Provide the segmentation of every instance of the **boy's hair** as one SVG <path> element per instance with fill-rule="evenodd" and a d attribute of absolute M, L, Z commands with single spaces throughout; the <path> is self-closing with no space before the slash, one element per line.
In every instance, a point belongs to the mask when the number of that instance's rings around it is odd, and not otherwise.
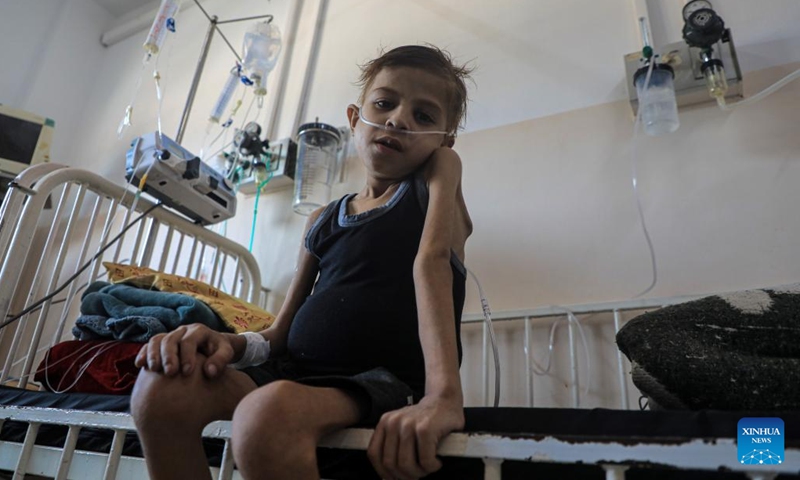
<path fill-rule="evenodd" d="M 447 131 L 454 133 L 462 124 L 466 116 L 467 102 L 467 90 L 465 81 L 473 70 L 469 65 L 455 65 L 449 53 L 431 45 L 410 45 L 395 48 L 360 66 L 361 74 L 357 83 L 362 89 L 359 98 L 359 103 L 363 104 L 366 91 L 379 72 L 384 68 L 397 67 L 407 67 L 418 68 L 429 72 L 445 80 L 448 85 L 447 112 Z"/>

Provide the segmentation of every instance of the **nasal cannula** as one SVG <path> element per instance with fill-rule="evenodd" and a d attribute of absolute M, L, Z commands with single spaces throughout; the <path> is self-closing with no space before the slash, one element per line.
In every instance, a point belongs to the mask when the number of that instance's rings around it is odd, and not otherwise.
<path fill-rule="evenodd" d="M 360 107 L 358 112 L 360 120 L 367 125 L 387 131 L 395 133 L 406 134 L 430 134 L 449 135 L 452 133 L 445 131 L 414 131 L 396 128 L 388 126 L 373 122 L 367 119 L 363 115 Z"/>

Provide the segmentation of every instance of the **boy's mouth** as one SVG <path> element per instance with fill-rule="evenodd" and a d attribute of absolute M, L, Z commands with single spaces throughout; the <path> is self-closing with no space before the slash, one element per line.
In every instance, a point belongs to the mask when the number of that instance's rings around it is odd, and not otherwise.
<path fill-rule="evenodd" d="M 384 136 L 375 140 L 375 142 L 388 148 L 394 150 L 398 152 L 403 152 L 403 147 L 401 142 L 393 137 Z"/>

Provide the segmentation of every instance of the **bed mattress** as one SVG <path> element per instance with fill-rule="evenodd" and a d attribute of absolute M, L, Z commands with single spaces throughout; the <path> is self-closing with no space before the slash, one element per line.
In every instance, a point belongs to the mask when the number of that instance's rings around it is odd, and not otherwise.
<path fill-rule="evenodd" d="M 800 447 L 800 412 L 769 413 L 761 415 L 757 412 L 683 411 L 633 411 L 598 409 L 504 408 L 465 408 L 466 432 L 499 434 L 507 436 L 532 438 L 548 436 L 573 441 L 615 441 L 628 442 L 664 440 L 676 442 L 696 438 L 736 438 L 738 420 L 746 416 L 777 416 L 783 419 L 785 426 L 785 447 Z M 30 391 L 0 386 L 0 404 L 97 411 L 128 412 L 129 396 L 69 393 L 63 394 Z M 535 463 L 508 461 L 503 463 L 503 479 L 537 478 L 604 479 L 606 474 L 599 466 L 587 465 Z M 326 466 L 322 474 L 327 478 L 355 479 L 370 478 L 371 470 L 363 452 L 320 449 L 320 459 Z M 629 469 L 627 479 L 744 479 L 744 475 L 722 472 L 697 472 L 660 469 L 656 466 Z M 444 469 L 430 478 L 480 479 L 484 473 L 481 459 L 446 458 Z M 111 444 L 112 431 L 86 428 L 81 430 L 77 449 L 108 453 Z M 68 428 L 52 425 L 41 425 L 36 444 L 62 447 Z M 0 433 L 1 440 L 22 442 L 28 425 L 18 422 L 5 422 Z M 222 440 L 206 439 L 204 443 L 211 465 L 219 465 L 223 444 Z M 141 456 L 141 448 L 135 433 L 128 433 L 122 455 Z M 780 475 L 779 479 L 800 479 L 800 475 Z"/>

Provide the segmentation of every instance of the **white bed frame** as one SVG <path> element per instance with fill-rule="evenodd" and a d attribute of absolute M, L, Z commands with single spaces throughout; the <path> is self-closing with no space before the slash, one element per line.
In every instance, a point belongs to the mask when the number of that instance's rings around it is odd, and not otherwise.
<path fill-rule="evenodd" d="M 131 220 L 127 208 L 133 201 L 133 194 L 93 173 L 56 164 L 42 164 L 27 169 L 14 180 L 0 210 L 0 319 L 17 312 L 51 292 L 80 265 L 88 261 L 105 241 Z M 770 479 L 780 473 L 800 473 L 800 449 L 786 447 L 784 463 L 757 468 L 737 463 L 733 439 L 694 439 L 690 441 L 628 439 L 624 442 L 574 438 L 569 439 L 456 433 L 446 438 L 438 448 L 441 455 L 484 459 L 484 479 L 501 479 L 501 462 L 508 460 L 595 464 L 606 470 L 606 479 L 623 479 L 629 466 L 648 464 L 680 469 L 723 470 L 746 473 L 752 479 Z M 143 459 L 121 455 L 125 433 L 136 430 L 130 415 L 125 414 L 7 406 L 0 405 L 0 425 L 9 420 L 28 422 L 28 431 L 23 443 L 0 441 L 0 471 L 12 471 L 14 480 L 22 480 L 26 474 L 63 479 L 86 479 L 123 480 L 148 478 Z M 104 260 L 128 262 L 194 278 L 201 278 L 231 294 L 264 306 L 267 291 L 262 289 L 258 265 L 247 249 L 160 207 L 124 236 L 122 241 L 103 255 Z M 50 302 L 0 332 L 0 352 L 5 356 L 0 383 L 32 388 L 28 378 L 46 350 L 59 341 L 70 337 L 65 324 L 76 317 L 78 303 L 71 300 L 80 293 L 79 286 L 99 278 L 103 272 L 99 260 L 70 286 L 62 303 Z M 621 312 L 652 309 L 685 301 L 690 297 L 573 306 L 568 309 L 575 314 L 611 313 L 616 331 L 621 325 Z M 225 443 L 221 467 L 212 469 L 212 474 L 221 480 L 240 478 L 230 453 L 230 422 L 214 422 L 204 430 L 204 437 L 222 439 Z M 107 429 L 115 432 L 109 454 L 75 450 L 80 429 L 90 427 Z M 533 310 L 495 314 L 494 320 L 523 320 L 525 352 L 529 346 L 532 321 L 565 315 L 564 308 L 542 308 Z M 326 437 L 322 447 L 366 450 L 372 430 L 348 429 Z M 58 448 L 34 445 L 36 434 L 43 423 L 69 426 L 65 446 Z M 575 333 L 570 323 L 569 336 L 573 406 L 580 406 Z M 489 355 L 488 334 L 484 325 L 482 353 L 484 402 L 489 403 Z M 627 363 L 618 352 L 617 363 L 622 410 L 628 408 Z M 526 358 L 526 389 L 529 406 L 534 406 L 530 359 Z M 142 197 L 135 208 L 141 213 L 154 204 Z M 476 315 L 464 315 L 465 329 L 482 319 Z M 104 230 L 112 232 L 101 239 Z"/>

